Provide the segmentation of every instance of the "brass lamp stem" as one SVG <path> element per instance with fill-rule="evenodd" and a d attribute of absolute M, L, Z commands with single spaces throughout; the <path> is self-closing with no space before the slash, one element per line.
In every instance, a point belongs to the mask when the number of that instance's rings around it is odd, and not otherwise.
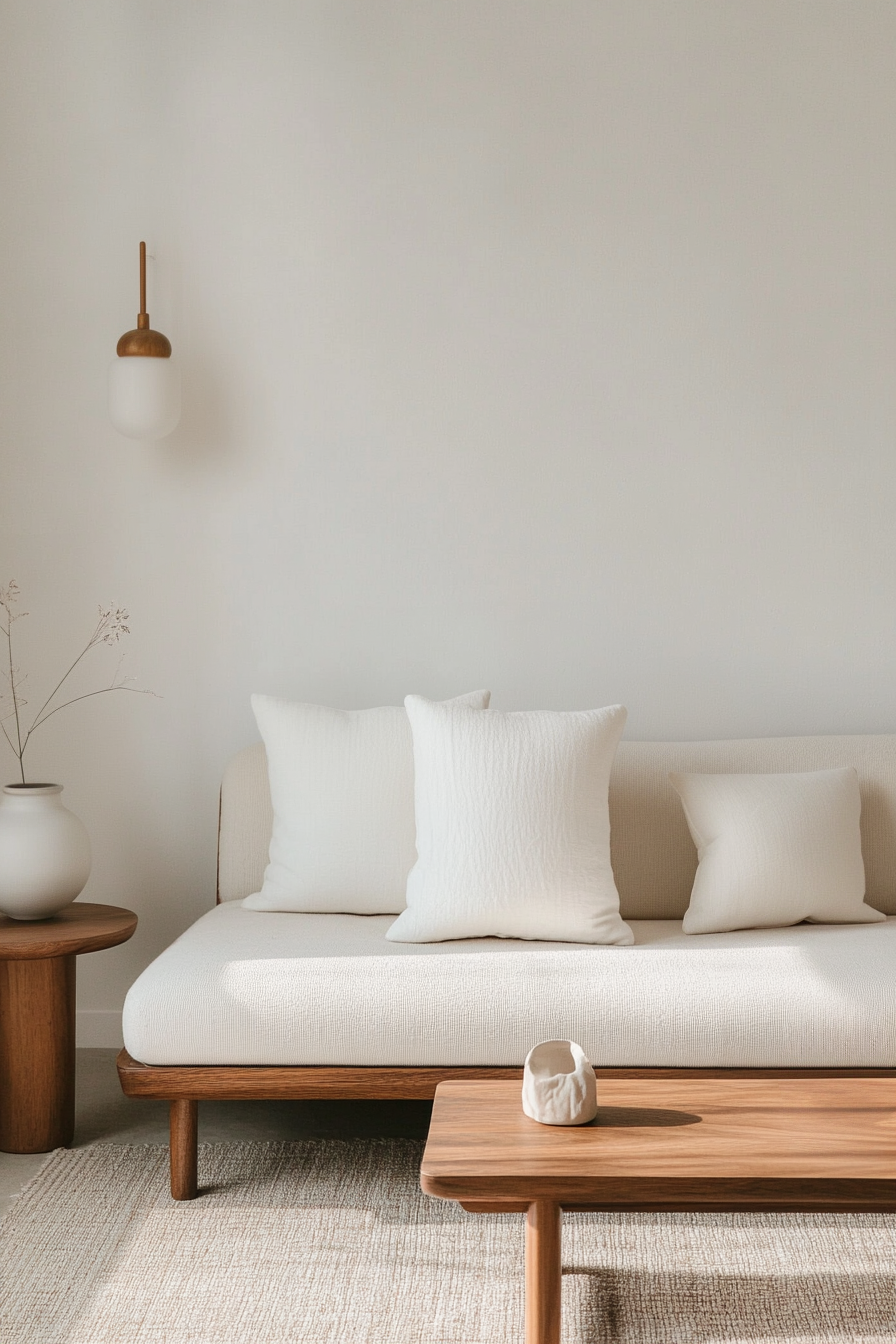
<path fill-rule="evenodd" d="M 126 333 L 120 339 L 117 346 L 117 353 L 120 357 L 129 356 L 146 356 L 160 358 L 168 358 L 171 354 L 171 344 L 162 333 L 151 329 L 149 315 L 146 309 L 146 244 L 142 240 L 139 245 L 140 271 L 140 311 L 137 318 L 137 328 Z"/>
<path fill-rule="evenodd" d="M 138 315 L 138 329 L 149 329 L 149 316 L 146 310 L 146 243 L 142 240 L 139 245 L 140 269 L 140 311 Z"/>

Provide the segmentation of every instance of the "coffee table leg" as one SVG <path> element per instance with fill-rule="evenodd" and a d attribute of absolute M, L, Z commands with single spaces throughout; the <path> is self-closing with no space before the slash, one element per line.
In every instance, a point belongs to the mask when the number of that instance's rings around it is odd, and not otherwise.
<path fill-rule="evenodd" d="M 71 1144 L 74 1128 L 75 1032 L 75 954 L 56 957 L 27 960 L 0 961 L 0 1152 L 36 1153 Z"/>
<path fill-rule="evenodd" d="M 559 1205 L 551 1201 L 537 1201 L 530 1204 L 527 1212 L 526 1243 L 525 1344 L 559 1344 L 561 1315 L 561 1213 Z"/>

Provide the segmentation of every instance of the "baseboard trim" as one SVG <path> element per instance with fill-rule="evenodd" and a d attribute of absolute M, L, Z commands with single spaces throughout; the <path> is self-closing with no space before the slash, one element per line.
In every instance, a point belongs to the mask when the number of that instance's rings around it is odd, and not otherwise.
<path fill-rule="evenodd" d="M 83 1048 L 95 1048 L 100 1047 L 121 1049 L 123 1042 L 121 1021 L 122 1015 L 120 1010 L 77 1010 L 76 1015 L 76 1046 Z"/>

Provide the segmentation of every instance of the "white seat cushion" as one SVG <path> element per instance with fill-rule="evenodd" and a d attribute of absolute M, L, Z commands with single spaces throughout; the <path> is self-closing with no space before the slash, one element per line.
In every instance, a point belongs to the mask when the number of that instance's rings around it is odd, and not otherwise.
<path fill-rule="evenodd" d="M 811 925 L 697 936 L 683 935 L 679 921 L 631 921 L 636 946 L 620 947 L 489 939 L 418 945 L 387 942 L 384 935 L 393 917 L 256 912 L 227 902 L 202 917 L 144 971 L 128 993 L 123 1020 L 125 1045 L 134 1058 L 150 1064 L 521 1065 L 534 1042 L 554 1038 L 574 1039 L 597 1066 L 896 1067 L 896 917 L 876 925 Z"/>

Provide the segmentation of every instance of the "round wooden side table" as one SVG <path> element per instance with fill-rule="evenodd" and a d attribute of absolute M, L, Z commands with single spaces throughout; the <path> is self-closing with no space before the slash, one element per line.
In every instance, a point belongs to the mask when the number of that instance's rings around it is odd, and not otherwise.
<path fill-rule="evenodd" d="M 0 914 L 0 1151 L 15 1153 L 44 1152 L 71 1143 L 74 1127 L 76 955 L 118 945 L 131 937 L 137 925 L 137 915 L 125 909 L 107 905 L 77 902 L 47 920 L 21 922 Z"/>

